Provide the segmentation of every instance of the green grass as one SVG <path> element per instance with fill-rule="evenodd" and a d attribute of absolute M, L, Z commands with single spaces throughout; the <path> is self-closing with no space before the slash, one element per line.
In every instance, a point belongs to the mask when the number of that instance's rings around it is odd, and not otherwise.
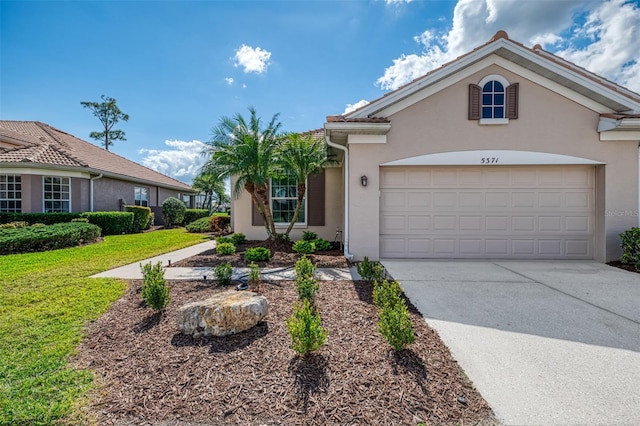
<path fill-rule="evenodd" d="M 107 236 L 103 242 L 91 245 L 39 253 L 32 253 L 0 256 L 0 424 L 52 424 L 71 414 L 74 405 L 85 395 L 92 382 L 92 373 L 69 368 L 68 361 L 83 336 L 85 325 L 105 312 L 109 305 L 123 295 L 127 283 L 116 279 L 95 279 L 87 277 L 96 273 L 205 241 L 204 236 L 186 233 L 183 228 L 141 234 Z"/>

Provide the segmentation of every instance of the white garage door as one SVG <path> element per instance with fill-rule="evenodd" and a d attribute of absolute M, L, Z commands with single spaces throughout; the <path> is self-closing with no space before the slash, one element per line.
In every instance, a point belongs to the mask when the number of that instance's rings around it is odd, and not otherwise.
<path fill-rule="evenodd" d="M 414 166 L 410 167 L 382 167 L 380 186 L 380 254 L 382 258 L 512 258 L 535 259 L 592 259 L 595 221 L 594 166 L 490 166 L 482 167 Z"/>

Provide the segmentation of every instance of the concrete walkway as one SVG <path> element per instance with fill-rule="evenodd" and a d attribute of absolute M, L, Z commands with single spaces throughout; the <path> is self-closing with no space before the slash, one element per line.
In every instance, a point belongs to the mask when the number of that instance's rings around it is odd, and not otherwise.
<path fill-rule="evenodd" d="M 551 261 L 546 262 L 382 261 L 388 272 L 401 283 L 408 297 L 421 312 L 430 326 L 436 330 L 473 383 L 489 403 L 500 420 L 509 425 L 640 425 L 640 274 L 631 273 L 599 263 Z"/>

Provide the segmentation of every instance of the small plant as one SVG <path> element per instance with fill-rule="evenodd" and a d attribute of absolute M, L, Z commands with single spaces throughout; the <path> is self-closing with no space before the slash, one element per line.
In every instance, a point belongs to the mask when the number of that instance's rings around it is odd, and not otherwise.
<path fill-rule="evenodd" d="M 308 300 L 313 306 L 315 301 L 315 295 L 319 288 L 319 286 L 314 276 L 312 275 L 302 275 L 296 277 L 296 288 L 298 295 L 299 300 Z"/>
<path fill-rule="evenodd" d="M 407 346 L 415 341 L 415 336 L 407 307 L 401 298 L 401 302 L 394 305 L 387 305 L 382 308 L 379 313 L 380 317 L 377 323 L 378 329 L 381 334 L 392 348 L 397 351 L 403 350 Z"/>
<path fill-rule="evenodd" d="M 185 215 L 186 211 L 186 207 L 184 203 L 177 198 L 173 197 L 168 197 L 162 204 L 162 210 L 164 219 L 165 227 L 170 228 L 180 225 L 184 220 Z"/>
<path fill-rule="evenodd" d="M 374 304 L 380 308 L 384 308 L 386 306 L 393 306 L 404 301 L 401 298 L 402 291 L 398 282 L 394 281 L 390 282 L 385 280 L 381 282 L 374 282 L 373 299 Z"/>
<path fill-rule="evenodd" d="M 331 243 L 327 240 L 321 239 L 316 239 L 312 241 L 312 243 L 315 247 L 315 251 L 327 251 L 332 249 L 333 248 Z"/>
<path fill-rule="evenodd" d="M 315 233 L 311 231 L 303 231 L 303 233 L 302 240 L 307 241 L 312 241 L 318 239 L 318 235 Z"/>
<path fill-rule="evenodd" d="M 233 271 L 232 265 L 228 262 L 218 265 L 214 270 L 214 275 L 219 285 L 224 286 L 230 285 Z"/>
<path fill-rule="evenodd" d="M 314 252 L 315 248 L 312 242 L 304 240 L 297 240 L 293 245 L 293 250 L 300 254 L 309 254 Z"/>
<path fill-rule="evenodd" d="M 640 228 L 634 227 L 624 232 L 619 235 L 621 239 L 621 245 L 623 252 L 621 259 L 621 263 L 633 265 L 636 269 L 640 269 Z"/>
<path fill-rule="evenodd" d="M 246 249 L 245 254 L 245 260 L 249 262 L 254 262 L 267 261 L 271 258 L 271 254 L 270 250 L 264 247 L 255 247 Z"/>
<path fill-rule="evenodd" d="M 154 265 L 150 262 L 140 266 L 143 273 L 142 298 L 148 306 L 158 312 L 163 311 L 169 303 L 170 299 L 169 289 L 166 285 L 164 277 L 164 271 L 161 262 L 158 262 Z"/>
<path fill-rule="evenodd" d="M 261 276 L 260 271 L 258 265 L 253 262 L 249 265 L 250 267 L 248 278 L 248 284 L 251 289 L 260 293 L 261 289 Z"/>
<path fill-rule="evenodd" d="M 228 236 L 219 236 L 215 239 L 217 244 L 228 243 L 233 243 L 232 238 Z"/>
<path fill-rule="evenodd" d="M 281 241 L 287 241 L 287 242 L 291 241 L 291 240 L 290 236 L 286 233 L 276 233 L 276 240 Z"/>
<path fill-rule="evenodd" d="M 363 280 L 368 281 L 375 281 L 380 282 L 384 277 L 384 269 L 382 265 L 378 262 L 374 261 L 370 261 L 366 255 L 363 260 L 356 265 L 357 272 L 361 276 Z"/>
<path fill-rule="evenodd" d="M 224 243 L 220 243 L 216 245 L 216 253 L 222 255 L 231 255 L 235 253 L 236 252 L 236 248 L 234 244 L 230 242 L 226 242 Z"/>
<path fill-rule="evenodd" d="M 315 275 L 316 267 L 304 254 L 302 258 L 297 261 L 295 265 L 295 272 L 297 277 L 312 277 Z"/>
<path fill-rule="evenodd" d="M 234 233 L 230 238 L 231 242 L 233 242 L 236 246 L 240 244 L 242 244 L 246 242 L 246 236 L 242 233 Z"/>
<path fill-rule="evenodd" d="M 319 313 L 315 311 L 311 303 L 306 299 L 301 302 L 297 302 L 292 315 L 286 321 L 287 329 L 292 340 L 291 348 L 297 353 L 301 355 L 305 355 L 318 349 L 326 342 L 327 332 L 321 325 L 321 319 Z"/>

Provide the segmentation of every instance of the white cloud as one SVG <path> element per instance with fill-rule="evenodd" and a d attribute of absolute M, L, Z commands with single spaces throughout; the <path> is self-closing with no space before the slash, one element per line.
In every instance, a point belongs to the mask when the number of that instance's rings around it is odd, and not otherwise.
<path fill-rule="evenodd" d="M 382 89 L 395 89 L 486 42 L 499 30 L 506 30 L 511 39 L 521 42 L 530 47 L 538 43 L 552 52 L 559 49 L 556 54 L 607 78 L 611 79 L 634 91 L 640 91 L 640 65 L 637 60 L 640 49 L 640 10 L 636 3 L 619 0 L 610 0 L 602 2 L 568 0 L 559 2 L 506 0 L 459 0 L 454 9 L 452 25 L 448 30 L 440 31 L 429 29 L 414 37 L 414 41 L 423 49 L 420 54 L 404 54 L 395 59 L 376 82 Z M 579 16 L 586 16 L 586 24 L 578 25 L 573 22 Z"/>
<path fill-rule="evenodd" d="M 343 114 L 347 114 L 366 105 L 370 103 L 369 101 L 365 100 L 361 100 L 353 104 L 347 104 Z"/>
<path fill-rule="evenodd" d="M 271 52 L 265 50 L 259 47 L 253 48 L 253 47 L 242 44 L 240 48 L 236 52 L 234 58 L 236 67 L 240 66 L 244 68 L 244 73 L 251 73 L 251 72 L 259 74 L 264 73 L 270 64 Z"/>
<path fill-rule="evenodd" d="M 225 81 L 226 81 L 228 85 L 233 85 L 234 81 L 235 81 L 234 78 L 230 77 L 226 78 L 225 77 Z"/>
<path fill-rule="evenodd" d="M 148 149 L 141 149 L 137 152 L 146 156 L 141 162 L 145 166 L 184 182 L 190 184 L 193 179 L 200 171 L 205 162 L 206 158 L 201 156 L 201 152 L 207 145 L 200 141 L 195 140 L 191 141 L 170 140 L 166 140 L 165 144 L 169 149 L 164 150 Z"/>
<path fill-rule="evenodd" d="M 388 5 L 396 5 L 406 3 L 410 3 L 414 0 L 385 0 L 385 3 Z"/>

